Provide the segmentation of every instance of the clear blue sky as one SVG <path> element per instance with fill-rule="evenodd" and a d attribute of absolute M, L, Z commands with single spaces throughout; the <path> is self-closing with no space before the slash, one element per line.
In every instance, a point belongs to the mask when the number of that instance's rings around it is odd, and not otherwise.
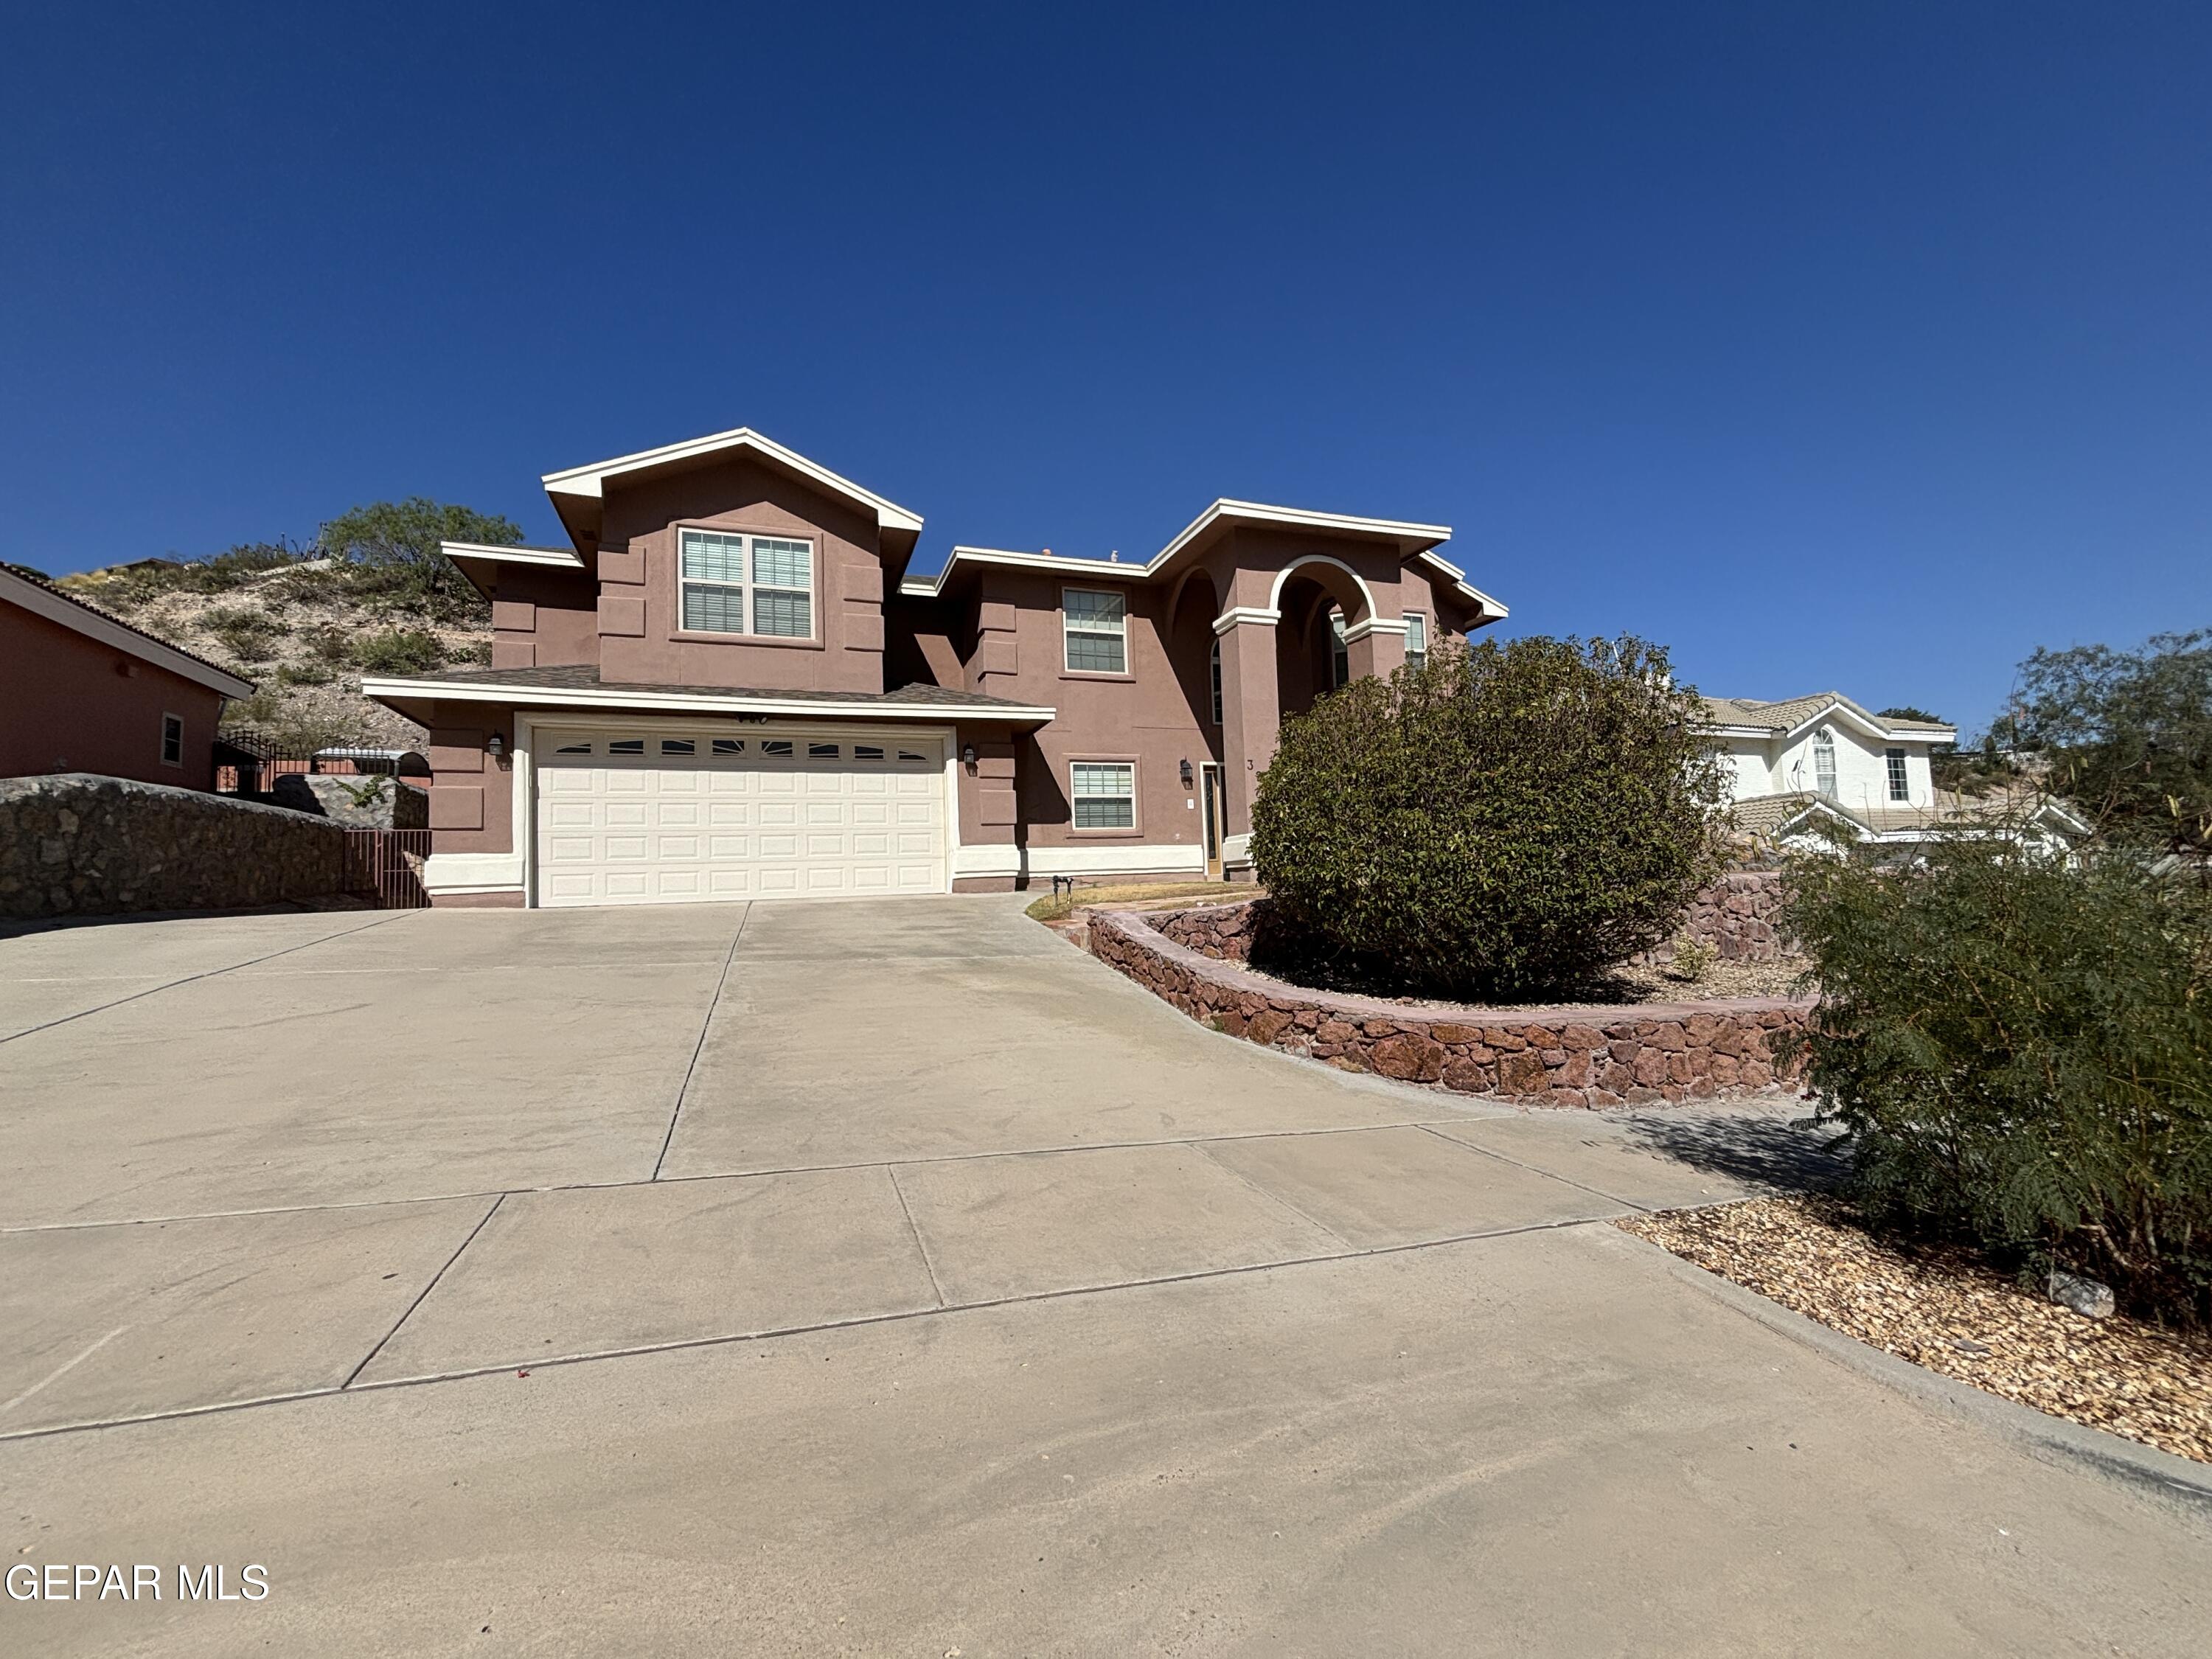
<path fill-rule="evenodd" d="M 2186 4 L 1748 5 L 756 7 L 41 7 L 10 22 L 10 105 L 0 133 L 0 555 L 54 571 L 289 534 L 365 501 L 422 493 L 517 517 L 534 540 L 557 538 L 539 472 L 745 422 L 926 514 L 921 568 L 956 542 L 1146 556 L 1217 495 L 1451 523 L 1454 556 L 1513 608 L 1513 631 L 1645 633 L 1708 691 L 1775 697 L 1829 686 L 1980 723 L 2028 649 L 2212 622 L 2212 9 Z"/>

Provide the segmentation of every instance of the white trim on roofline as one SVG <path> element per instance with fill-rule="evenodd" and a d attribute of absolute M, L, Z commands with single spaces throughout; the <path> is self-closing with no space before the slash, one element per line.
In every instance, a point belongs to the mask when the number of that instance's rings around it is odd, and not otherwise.
<path fill-rule="evenodd" d="M 1323 532 L 1378 536 L 1398 541 L 1413 540 L 1425 542 L 1424 550 L 1451 538 L 1450 526 L 1346 515 L 1224 498 L 1217 499 L 1148 562 L 1148 571 L 1167 562 L 1218 520 L 1228 519 Z"/>
<path fill-rule="evenodd" d="M 1416 555 L 1416 562 L 1432 565 L 1446 575 L 1462 596 L 1473 599 L 1480 605 L 1486 622 L 1504 620 L 1510 614 L 1508 607 L 1467 581 L 1463 570 L 1431 549 Z"/>
<path fill-rule="evenodd" d="M 253 696 L 254 684 L 205 663 L 62 595 L 7 571 L 0 569 L 0 597 L 37 616 L 235 700 Z"/>
<path fill-rule="evenodd" d="M 580 570 L 586 568 L 581 555 L 572 549 L 547 549 L 517 546 L 499 546 L 441 540 L 441 551 L 448 558 L 552 566 Z"/>
<path fill-rule="evenodd" d="M 615 476 L 732 449 L 751 448 L 821 485 L 874 510 L 879 528 L 920 532 L 924 523 L 921 516 L 901 507 L 749 428 L 741 428 L 542 475 L 541 482 L 549 495 L 602 499 L 605 480 Z"/>
<path fill-rule="evenodd" d="M 368 678 L 362 682 L 362 695 L 379 699 L 396 697 L 492 702 L 552 708 L 604 708 L 712 714 L 753 714 L 854 720 L 1006 721 L 1022 724 L 1049 722 L 1057 714 L 1054 708 L 1036 706 L 981 707 L 963 704 L 864 703 L 807 698 L 801 695 L 774 697 L 612 690 L 602 688 L 551 687 L 429 679 Z"/>
<path fill-rule="evenodd" d="M 1151 567 L 1134 563 L 1032 552 L 957 545 L 948 554 L 945 566 L 933 577 L 902 580 L 899 592 L 910 597 L 935 598 L 941 593 L 944 584 L 961 562 L 1046 571 L 1073 571 L 1088 578 L 1139 582 L 1147 579 Z"/>
<path fill-rule="evenodd" d="M 1930 732 L 1896 732 L 1881 722 L 1880 718 L 1863 712 L 1840 700 L 1832 702 L 1811 715 L 1781 732 L 1780 741 L 1790 742 L 1832 716 L 1887 741 L 1956 742 L 1956 728 L 1948 728 L 1948 737 Z"/>

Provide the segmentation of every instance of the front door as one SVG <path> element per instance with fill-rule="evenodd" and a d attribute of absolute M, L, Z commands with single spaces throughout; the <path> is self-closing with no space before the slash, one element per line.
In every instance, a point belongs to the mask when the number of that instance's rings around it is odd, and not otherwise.
<path fill-rule="evenodd" d="M 1200 768 L 1201 798 L 1206 872 L 1209 879 L 1222 877 L 1222 848 L 1223 793 L 1222 769 L 1218 764 L 1205 763 Z"/>

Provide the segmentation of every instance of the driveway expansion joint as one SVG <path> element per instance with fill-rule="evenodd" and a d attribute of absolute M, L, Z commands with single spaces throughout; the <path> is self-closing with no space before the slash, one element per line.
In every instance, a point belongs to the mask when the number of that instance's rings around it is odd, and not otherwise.
<path fill-rule="evenodd" d="M 448 1258 L 431 1277 L 391 1328 L 353 1369 L 337 1391 L 350 1389 L 368 1365 L 400 1330 L 489 1223 L 504 1202 L 505 1194 L 495 1196 L 489 1207 Z"/>
<path fill-rule="evenodd" d="M 683 1112 L 684 1103 L 730 973 L 732 964 L 752 913 L 752 904 L 748 902 L 739 919 L 738 928 L 733 935 L 687 1066 L 650 1179 L 659 1181 Z"/>

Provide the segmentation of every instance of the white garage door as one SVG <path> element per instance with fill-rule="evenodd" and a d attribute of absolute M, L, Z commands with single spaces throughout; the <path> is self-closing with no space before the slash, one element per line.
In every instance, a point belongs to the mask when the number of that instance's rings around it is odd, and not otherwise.
<path fill-rule="evenodd" d="M 537 898 L 548 907 L 942 892 L 948 887 L 943 744 L 935 739 L 750 729 L 541 730 L 535 735 Z"/>

